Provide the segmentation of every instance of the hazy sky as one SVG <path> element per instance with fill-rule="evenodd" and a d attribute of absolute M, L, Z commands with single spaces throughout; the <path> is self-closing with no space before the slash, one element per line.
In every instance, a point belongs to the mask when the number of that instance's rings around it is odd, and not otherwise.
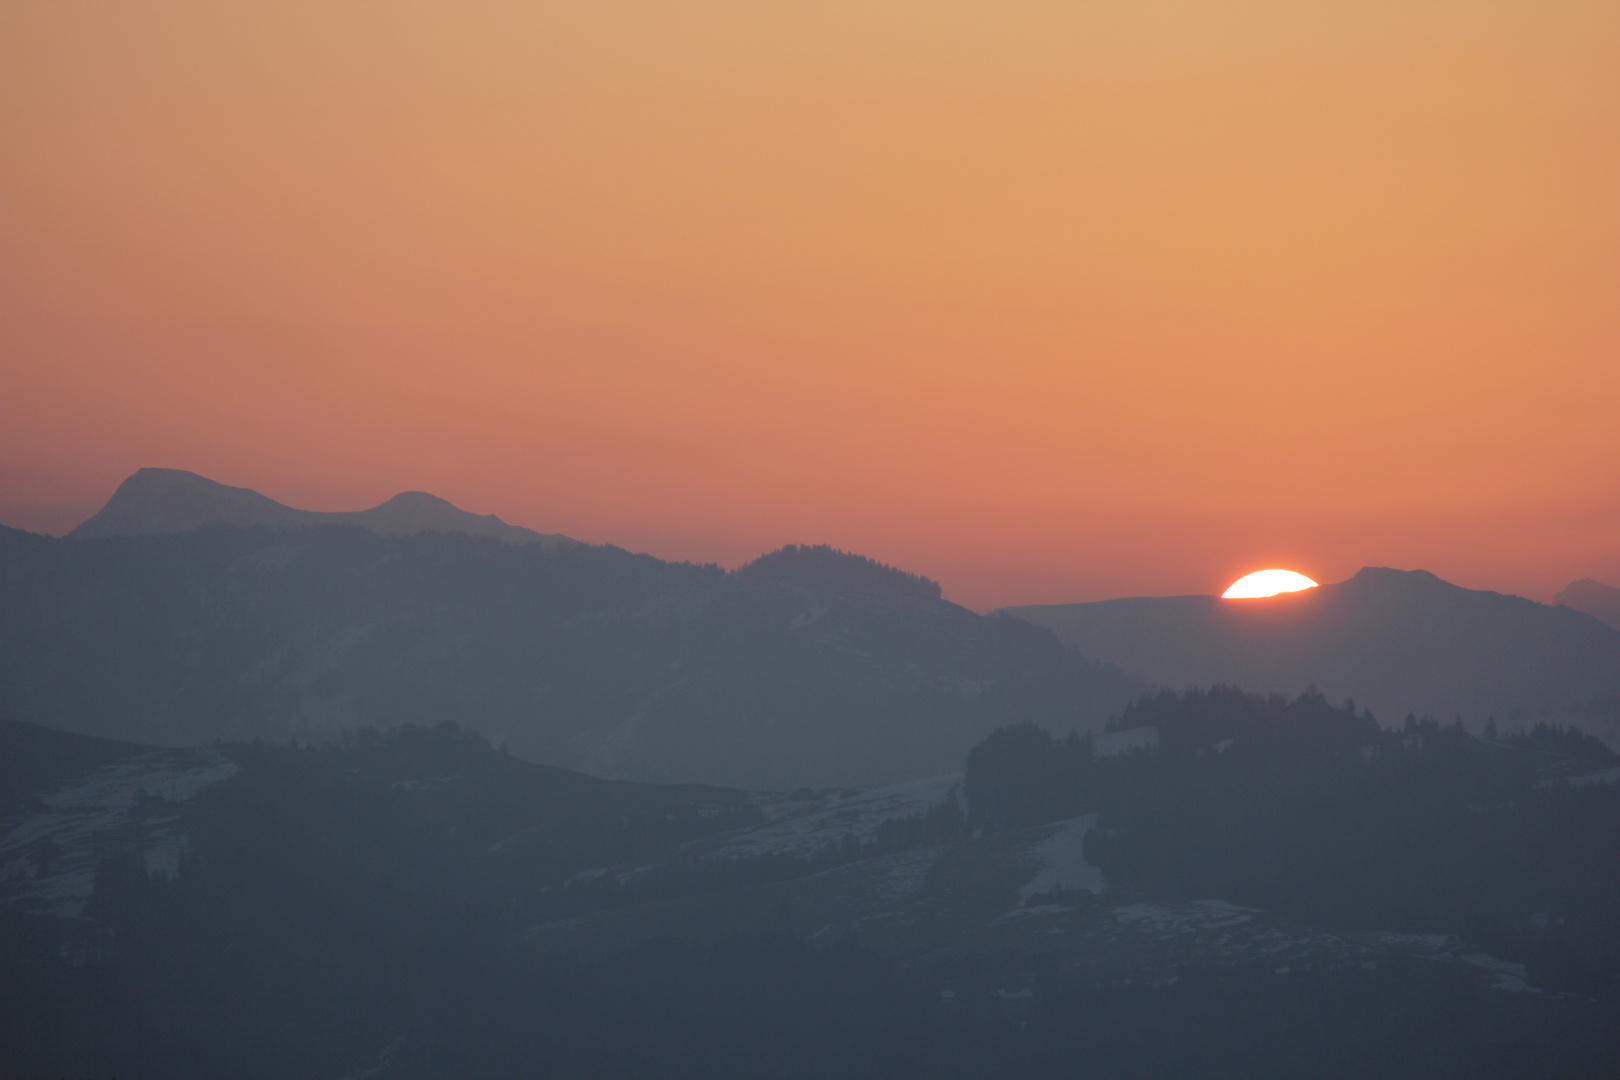
<path fill-rule="evenodd" d="M 182 467 L 307 508 L 353 510 L 417 488 L 540 530 L 730 566 L 786 542 L 831 542 L 935 577 L 969 606 L 1218 590 L 1242 572 L 1275 563 L 1337 581 L 1364 564 L 1427 568 L 1462 584 L 1546 597 L 1574 576 L 1620 581 L 1620 5 L 1613 1 L 951 3 L 294 3 L 0 3 L 0 523 L 59 533 L 89 514 L 137 466 Z"/>

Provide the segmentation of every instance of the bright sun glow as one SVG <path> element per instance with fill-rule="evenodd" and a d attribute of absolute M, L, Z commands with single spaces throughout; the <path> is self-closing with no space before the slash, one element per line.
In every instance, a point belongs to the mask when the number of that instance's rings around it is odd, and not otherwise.
<path fill-rule="evenodd" d="M 1257 598 L 1273 596 L 1281 593 L 1294 592 L 1316 587 L 1318 583 L 1308 577 L 1293 571 L 1281 569 L 1266 569 L 1249 574 L 1236 581 L 1222 594 L 1223 598 Z"/>

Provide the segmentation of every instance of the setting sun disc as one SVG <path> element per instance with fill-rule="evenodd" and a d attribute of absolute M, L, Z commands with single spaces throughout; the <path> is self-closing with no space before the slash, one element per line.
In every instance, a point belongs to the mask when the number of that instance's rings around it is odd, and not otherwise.
<path fill-rule="evenodd" d="M 1317 587 L 1318 583 L 1302 574 L 1285 569 L 1266 569 L 1246 575 L 1235 582 L 1222 594 L 1222 598 L 1260 598 Z"/>

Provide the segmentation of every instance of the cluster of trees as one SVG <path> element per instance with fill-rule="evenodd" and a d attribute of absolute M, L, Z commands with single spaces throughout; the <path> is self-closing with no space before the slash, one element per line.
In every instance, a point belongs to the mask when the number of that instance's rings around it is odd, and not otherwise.
<path fill-rule="evenodd" d="M 1119 759 L 1097 758 L 1091 736 L 1076 734 L 1058 738 L 1037 724 L 1027 723 L 1000 729 L 969 751 L 964 788 L 977 825 L 1001 829 L 1022 828 L 1094 811 L 1145 767 L 1155 769 L 1167 762 L 1218 756 L 1241 745 L 1239 757 L 1225 760 L 1248 760 L 1251 754 L 1343 758 L 1356 755 L 1362 747 L 1387 744 L 1386 734 L 1369 714 L 1356 715 L 1351 701 L 1344 710 L 1331 707 L 1320 695 L 1307 694 L 1291 700 L 1280 694 L 1263 697 L 1225 686 L 1206 691 L 1166 692 L 1132 702 L 1105 730 L 1110 733 L 1150 727 L 1156 730 L 1156 750 L 1150 755 L 1143 750 L 1128 751 Z"/>
<path fill-rule="evenodd" d="M 1457 933 L 1524 963 L 1546 984 L 1620 994 L 1620 811 L 1620 785 L 1569 785 L 1569 771 L 1614 760 L 1611 750 L 1575 729 L 1543 728 L 1495 741 L 1470 736 L 1460 725 L 1413 719 L 1399 731 L 1383 730 L 1372 717 L 1307 694 L 1291 700 L 1220 688 L 1148 698 L 1127 710 L 1114 727 L 1157 727 L 1158 748 L 1098 759 L 1087 738 L 1056 739 L 1030 726 L 999 731 L 969 756 L 966 789 L 973 818 L 983 828 L 1016 828 L 1084 813 L 1098 813 L 1098 828 L 1087 837 L 1086 858 L 1104 870 L 1115 891 L 1189 898 L 1217 897 L 1336 927 Z"/>
<path fill-rule="evenodd" d="M 1512 732 L 1499 737 L 1493 717 L 1488 723 L 1484 737 L 1507 746 L 1548 755 L 1613 764 L 1620 761 L 1620 756 L 1597 736 L 1585 733 L 1575 726 L 1566 727 L 1538 722 L 1528 731 Z"/>

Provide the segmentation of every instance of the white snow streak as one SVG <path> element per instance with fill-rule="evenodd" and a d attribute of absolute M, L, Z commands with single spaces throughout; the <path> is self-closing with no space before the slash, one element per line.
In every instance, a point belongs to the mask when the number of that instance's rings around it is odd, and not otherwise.
<path fill-rule="evenodd" d="M 176 874 L 188 841 L 174 826 L 177 814 L 132 819 L 130 813 L 144 796 L 176 804 L 240 771 L 237 763 L 211 751 L 163 751 L 144 755 L 110 766 L 85 779 L 73 781 L 41 799 L 47 809 L 15 822 L 0 844 L 0 901 L 29 903 L 65 917 L 78 916 L 93 891 L 97 860 L 101 847 L 127 836 L 133 820 L 139 831 L 132 844 L 148 873 Z M 36 855 L 42 842 L 55 848 L 48 864 L 41 868 Z"/>
<path fill-rule="evenodd" d="M 1029 853 L 1039 861 L 1040 868 L 1035 877 L 1020 889 L 1020 896 L 1025 899 L 1057 889 L 1085 889 L 1095 894 L 1103 893 L 1105 886 L 1104 876 L 1101 870 L 1085 861 L 1083 852 L 1085 836 L 1096 826 L 1096 814 L 1070 818 L 1053 826 L 1048 836 L 1031 847 Z"/>
<path fill-rule="evenodd" d="M 738 859 L 769 855 L 807 856 L 850 835 L 859 842 L 875 838 L 882 823 L 920 814 L 953 798 L 962 781 L 962 774 L 948 774 L 811 802 L 797 801 L 779 808 L 768 823 L 738 833 L 706 857 L 714 859 Z"/>

